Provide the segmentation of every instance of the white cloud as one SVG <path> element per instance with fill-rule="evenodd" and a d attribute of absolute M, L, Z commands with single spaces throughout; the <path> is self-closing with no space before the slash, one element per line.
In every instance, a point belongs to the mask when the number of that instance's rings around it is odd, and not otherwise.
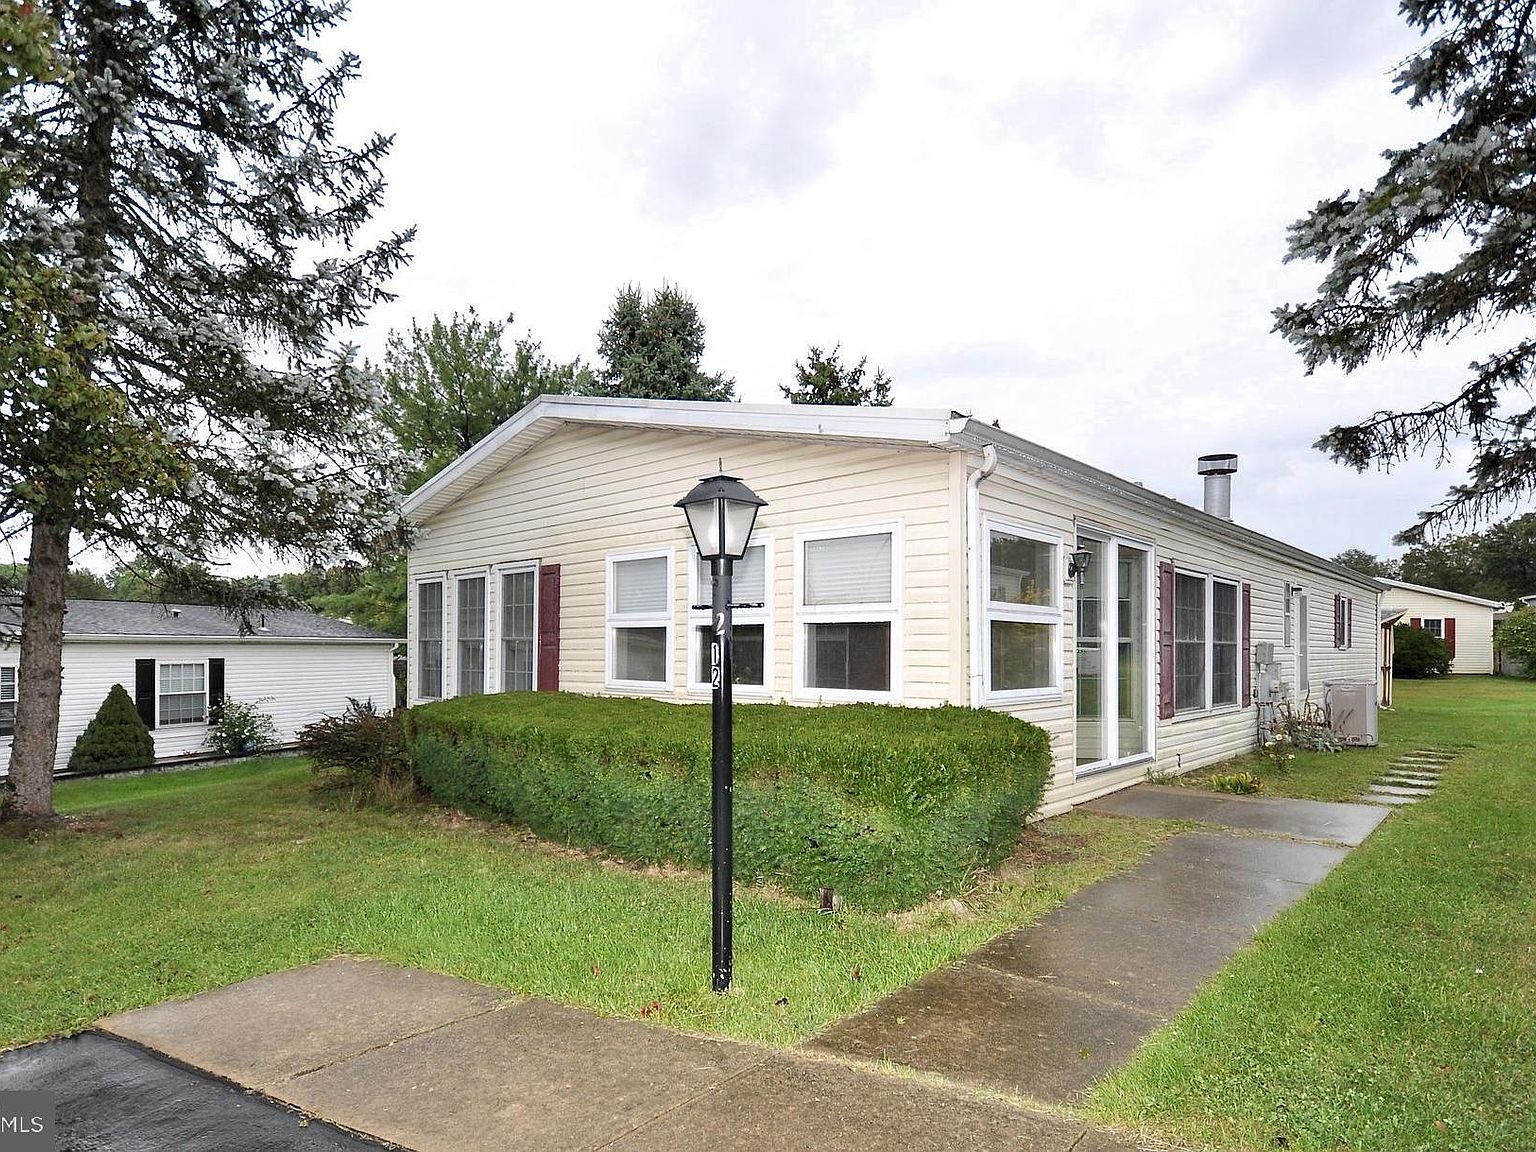
<path fill-rule="evenodd" d="M 1194 456 L 1218 449 L 1243 454 L 1234 503 L 1240 521 L 1328 555 L 1353 545 L 1379 552 L 1459 475 L 1418 465 L 1359 477 L 1309 447 L 1331 425 L 1447 393 L 1472 355 L 1446 349 L 1356 373 L 1304 375 L 1300 360 L 1270 329 L 1275 305 L 1308 296 L 1320 269 L 1282 265 L 1285 226 L 1318 200 L 1374 178 L 1382 150 L 1436 130 L 1429 113 L 1411 114 L 1390 91 L 1389 73 L 1415 42 L 1390 5 L 1201 0 L 1176 5 L 822 4 L 723 6 L 693 3 L 484 6 L 360 4 L 336 40 L 362 53 L 365 77 L 343 106 L 347 128 L 396 132 L 386 220 L 420 225 L 415 259 L 363 340 L 376 353 L 389 327 L 474 304 L 489 315 L 513 310 L 554 356 L 592 355 L 597 327 L 618 284 L 676 282 L 698 302 L 710 333 L 706 366 L 734 375 L 744 400 L 773 401 L 808 344 L 837 344 L 892 373 L 899 404 L 966 408 L 1040 442 L 1197 503 Z"/>

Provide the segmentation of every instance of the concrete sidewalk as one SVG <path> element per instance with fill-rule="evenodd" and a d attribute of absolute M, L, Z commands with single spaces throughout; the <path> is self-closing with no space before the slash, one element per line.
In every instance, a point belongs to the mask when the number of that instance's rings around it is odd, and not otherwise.
<path fill-rule="evenodd" d="M 1009 932 L 958 962 L 944 966 L 854 1016 L 838 1022 L 811 1042 L 815 1049 L 835 1054 L 891 1061 L 968 1085 L 1053 1102 L 1075 1104 L 1098 1078 L 1125 1062 L 1144 1038 L 1184 1008 L 1203 982 L 1220 970 L 1263 924 L 1301 898 L 1388 814 L 1382 807 L 1283 800 L 1248 801 L 1184 788 L 1141 785 L 1087 806 L 1092 810 L 1157 818 L 1194 820 L 1336 843 L 1320 843 L 1223 832 L 1190 832 L 1173 837 L 1131 872 L 1083 889 L 1036 925 Z"/>
<path fill-rule="evenodd" d="M 690 1035 L 634 1021 L 609 1019 L 545 1001 L 519 999 L 470 982 L 368 960 L 339 958 L 103 1020 L 99 1028 L 340 1125 L 412 1149 L 611 1149 L 615 1152 L 708 1149 L 834 1150 L 1004 1148 L 1030 1152 L 1131 1152 L 1135 1144 L 1076 1122 L 966 1092 L 855 1067 L 835 1060 Z"/>

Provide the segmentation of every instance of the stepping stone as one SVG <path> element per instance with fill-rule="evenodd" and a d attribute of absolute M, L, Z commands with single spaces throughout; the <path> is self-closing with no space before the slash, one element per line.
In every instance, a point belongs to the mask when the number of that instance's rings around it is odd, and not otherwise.
<path fill-rule="evenodd" d="M 1430 780 L 1438 781 L 1442 776 L 1437 772 L 1391 765 L 1388 769 L 1388 773 L 1405 776 L 1417 777 Z"/>
<path fill-rule="evenodd" d="M 1372 788 L 1365 796 L 1365 802 L 1373 805 L 1400 806 L 1412 805 L 1419 802 L 1420 797 L 1408 797 L 1379 794 Z"/>
<path fill-rule="evenodd" d="M 1425 776 L 1397 771 L 1388 770 L 1380 775 L 1377 780 L 1382 782 L 1389 781 L 1401 781 L 1414 786 L 1429 788 L 1437 788 L 1440 782 L 1438 778 Z"/>
<path fill-rule="evenodd" d="M 1419 798 L 1430 795 L 1432 791 L 1421 789 L 1400 787 L 1377 783 L 1372 785 L 1369 790 L 1372 794 L 1381 795 L 1409 796 Z"/>

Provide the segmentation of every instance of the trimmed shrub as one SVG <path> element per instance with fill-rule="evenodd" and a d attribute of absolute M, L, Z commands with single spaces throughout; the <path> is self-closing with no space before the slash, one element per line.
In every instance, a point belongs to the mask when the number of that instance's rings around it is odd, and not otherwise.
<path fill-rule="evenodd" d="M 1500 651 L 1507 657 L 1521 665 L 1521 675 L 1530 678 L 1536 678 L 1536 609 L 1523 605 L 1511 613 L 1509 617 L 1500 625 L 1496 637 L 1496 643 Z"/>
<path fill-rule="evenodd" d="M 327 716 L 301 729 L 296 736 L 301 750 L 310 757 L 317 791 L 336 794 L 353 804 L 374 800 L 396 800 L 412 794 L 415 784 L 399 712 L 381 713 L 371 699 L 363 703 L 351 697 L 342 716 Z"/>
<path fill-rule="evenodd" d="M 95 716 L 77 739 L 68 762 L 68 771 L 86 773 L 147 769 L 154 765 L 155 743 L 125 688 L 120 684 L 114 684 Z"/>
<path fill-rule="evenodd" d="M 277 742 L 277 730 L 272 716 L 260 710 L 260 705 L 271 701 L 274 697 L 265 697 L 249 702 L 226 698 L 218 706 L 208 737 L 209 746 L 215 751 L 225 756 L 240 756 L 256 754 L 273 747 Z"/>
<path fill-rule="evenodd" d="M 1424 629 L 1399 623 L 1393 630 L 1394 640 L 1393 676 L 1408 679 L 1428 678 L 1448 674 L 1451 666 L 1451 657 L 1448 644 Z"/>
<path fill-rule="evenodd" d="M 849 905 L 881 910 L 904 908 L 963 887 L 976 869 L 997 864 L 1011 852 L 1025 818 L 1037 809 L 1052 764 L 1046 732 L 1002 713 L 953 707 L 923 709 L 860 705 L 817 708 L 755 703 L 735 708 L 735 876 L 744 883 L 771 881 L 808 900 L 823 886 L 835 888 Z M 407 716 L 408 737 L 419 780 L 441 802 L 524 825 L 553 840 L 604 849 L 634 861 L 708 865 L 710 850 L 710 707 L 648 700 L 523 693 L 451 700 L 414 708 Z"/>

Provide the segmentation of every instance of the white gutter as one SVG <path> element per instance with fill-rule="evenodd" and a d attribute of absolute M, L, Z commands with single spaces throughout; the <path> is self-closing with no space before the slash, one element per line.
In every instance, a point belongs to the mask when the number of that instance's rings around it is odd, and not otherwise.
<path fill-rule="evenodd" d="M 984 692 L 983 639 L 985 604 L 983 596 L 983 571 L 985 544 L 982 535 L 979 493 L 980 484 L 997 468 L 998 456 L 996 447 L 990 443 L 982 445 L 982 465 L 967 481 L 966 516 L 968 543 L 969 616 L 970 686 L 970 707 L 981 708 Z"/>

